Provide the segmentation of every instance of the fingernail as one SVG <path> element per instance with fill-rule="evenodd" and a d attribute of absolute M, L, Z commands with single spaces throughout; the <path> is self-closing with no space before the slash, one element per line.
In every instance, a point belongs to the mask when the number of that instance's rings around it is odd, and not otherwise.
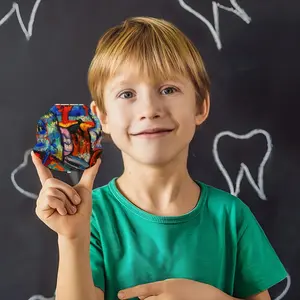
<path fill-rule="evenodd" d="M 75 204 L 79 204 L 81 201 L 80 197 L 77 195 L 76 196 L 75 194 L 74 199 Z"/>
<path fill-rule="evenodd" d="M 76 213 L 77 210 L 75 206 L 71 206 L 71 209 L 72 213 Z"/>
<path fill-rule="evenodd" d="M 118 294 L 118 298 L 121 299 L 124 297 L 124 293 L 123 292 L 119 292 Z"/>

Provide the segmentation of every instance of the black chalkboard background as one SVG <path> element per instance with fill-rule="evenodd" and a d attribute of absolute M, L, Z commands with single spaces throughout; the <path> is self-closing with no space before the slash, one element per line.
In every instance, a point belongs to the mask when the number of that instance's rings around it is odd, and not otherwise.
<path fill-rule="evenodd" d="M 26 164 L 29 149 L 34 145 L 36 120 L 55 103 L 90 103 L 90 97 L 86 82 L 87 70 L 97 42 L 101 34 L 110 27 L 130 16 L 146 15 L 164 18 L 175 23 L 192 39 L 202 54 L 212 81 L 212 105 L 209 120 L 197 133 L 191 145 L 189 168 L 193 177 L 230 192 L 230 186 L 224 175 L 224 171 L 228 173 L 233 185 L 234 192 L 240 166 L 249 171 L 242 174 L 239 197 L 250 206 L 290 274 L 290 278 L 271 290 L 272 299 L 300 300 L 300 237 L 300 204 L 299 199 L 300 159 L 299 110 L 298 95 L 300 80 L 300 6 L 299 1 L 267 0 L 219 1 L 219 6 L 215 6 L 219 12 L 219 21 L 214 23 L 213 0 L 189 0 L 185 2 L 176 0 L 154 0 L 150 1 L 132 0 L 83 0 L 19 0 L 17 6 L 10 0 L 0 0 L 0 58 L 1 146 L 0 191 L 1 195 L 0 226 L 1 241 L 0 252 L 0 300 L 12 300 L 45 299 L 31 296 L 40 294 L 51 299 L 55 288 L 58 255 L 56 237 L 35 215 L 35 197 L 41 187 L 30 159 Z M 114 145 L 106 142 L 102 166 L 95 185 L 102 185 L 122 172 L 121 156 Z M 258 171 L 267 149 L 268 137 L 274 146 L 268 153 L 259 177 Z M 25 35 L 20 24 L 24 23 L 24 32 L 33 16 L 34 20 L 32 34 Z M 218 44 L 217 34 L 212 34 L 215 24 L 220 27 L 220 39 Z M 66 175 L 64 179 L 68 182 L 75 180 Z M 221 170 L 217 157 L 225 168 Z M 260 188 L 254 189 L 260 179 Z M 18 8 L 20 13 L 18 21 L 17 14 Z M 248 138 L 251 133 L 256 134 Z"/>

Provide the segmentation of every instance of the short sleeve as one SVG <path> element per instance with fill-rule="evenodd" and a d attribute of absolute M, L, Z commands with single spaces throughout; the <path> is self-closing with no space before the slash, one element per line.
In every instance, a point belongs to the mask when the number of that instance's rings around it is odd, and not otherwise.
<path fill-rule="evenodd" d="M 267 290 L 287 277 L 287 273 L 284 267 L 261 227 L 253 214 L 247 206 L 243 203 L 240 214 L 241 225 L 239 229 L 238 236 L 235 279 L 234 286 L 234 296 L 243 299 L 261 292 Z"/>
<path fill-rule="evenodd" d="M 103 291 L 105 291 L 105 284 L 104 265 L 103 254 L 102 250 L 100 237 L 98 227 L 97 218 L 94 217 L 94 213 L 92 213 L 90 225 L 91 232 L 90 239 L 90 262 L 94 284 L 95 286 L 99 288 Z"/>

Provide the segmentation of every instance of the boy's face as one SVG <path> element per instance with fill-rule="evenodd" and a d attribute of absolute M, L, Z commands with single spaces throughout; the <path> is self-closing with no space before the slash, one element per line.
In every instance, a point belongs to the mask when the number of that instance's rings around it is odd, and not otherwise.
<path fill-rule="evenodd" d="M 106 114 L 100 113 L 94 104 L 92 104 L 92 110 L 97 113 L 103 127 L 103 131 L 109 134 L 116 145 L 122 152 L 124 160 L 133 160 L 140 163 L 150 165 L 162 165 L 168 163 L 177 158 L 187 156 L 189 144 L 195 132 L 196 125 L 200 125 L 207 117 L 209 109 L 209 99 L 206 99 L 201 107 L 197 106 L 196 101 L 195 90 L 191 81 L 179 75 L 177 80 L 162 82 L 155 82 L 146 77 L 142 76 L 132 68 L 124 64 L 117 74 L 106 83 L 104 93 Z"/>

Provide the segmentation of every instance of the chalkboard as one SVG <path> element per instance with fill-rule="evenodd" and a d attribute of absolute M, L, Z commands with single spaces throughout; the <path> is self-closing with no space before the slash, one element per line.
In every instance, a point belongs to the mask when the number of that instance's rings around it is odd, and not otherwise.
<path fill-rule="evenodd" d="M 191 145 L 188 166 L 193 177 L 239 196 L 253 211 L 289 273 L 289 277 L 270 291 L 273 299 L 300 300 L 300 240 L 299 236 L 300 222 L 299 182 L 300 174 L 300 152 L 298 91 L 300 79 L 300 6 L 299 1 L 267 0 L 262 1 L 160 0 L 145 1 L 135 0 L 85 1 L 37 0 L 0 0 L 0 49 L 1 153 L 0 184 L 1 200 L 0 223 L 1 238 L 0 257 L 0 299 L 29 300 L 52 299 L 55 287 L 58 257 L 56 235 L 34 216 L 35 202 L 40 186 L 35 170 L 29 158 L 29 153 L 35 142 L 36 121 L 55 103 L 91 103 L 86 81 L 87 70 L 99 38 L 107 29 L 128 17 L 145 15 L 164 18 L 174 23 L 193 40 L 202 55 L 212 82 L 211 111 L 208 121 L 197 133 Z M 97 186 L 102 185 L 122 172 L 121 155 L 110 141 L 104 145 L 103 163 L 96 181 Z M 65 175 L 64 180 L 70 183 L 77 181 L 76 176 Z"/>

